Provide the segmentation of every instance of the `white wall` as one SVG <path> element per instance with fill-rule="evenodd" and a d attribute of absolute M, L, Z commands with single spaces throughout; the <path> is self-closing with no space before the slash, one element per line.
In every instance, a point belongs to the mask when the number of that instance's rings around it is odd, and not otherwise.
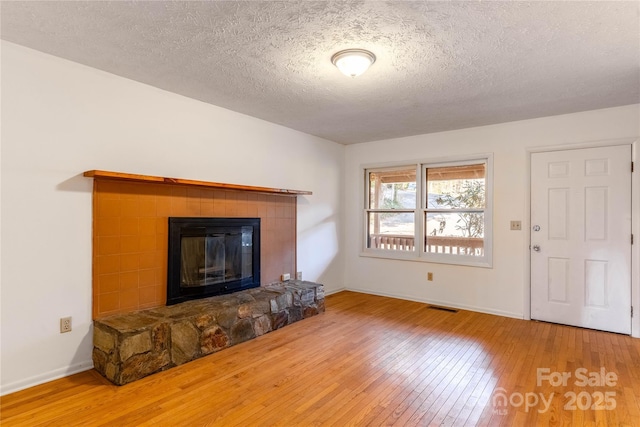
<path fill-rule="evenodd" d="M 1 390 L 3 394 L 91 367 L 91 214 L 92 180 L 81 176 L 83 171 L 96 169 L 312 191 L 314 195 L 298 198 L 298 269 L 303 271 L 305 279 L 322 282 L 329 291 L 342 288 L 341 217 L 344 147 L 335 143 L 167 92 L 9 43 L 2 42 L 1 217 L 2 224 L 1 297 Z M 73 316 L 73 332 L 59 334 L 58 319 L 64 316 Z"/>
<path fill-rule="evenodd" d="M 551 146 L 626 138 L 632 141 L 640 136 L 640 105 L 629 106 L 431 134 L 347 146 L 345 166 L 345 284 L 348 289 L 421 301 L 521 318 L 526 317 L 528 308 L 528 210 L 527 206 L 528 170 L 528 150 L 536 147 Z M 475 154 L 476 153 L 494 153 L 494 237 L 493 268 L 478 268 L 429 263 L 380 259 L 361 256 L 364 200 L 362 166 L 397 161 L 429 160 L 450 156 Z M 509 231 L 509 220 L 523 220 L 523 231 Z M 637 209 L 634 214 L 637 234 L 640 215 Z M 434 281 L 428 282 L 425 277 L 429 271 L 434 273 Z M 633 304 L 640 304 L 636 291 Z M 639 288 L 636 276 L 635 291 Z M 639 183 L 637 173 L 634 182 Z"/>

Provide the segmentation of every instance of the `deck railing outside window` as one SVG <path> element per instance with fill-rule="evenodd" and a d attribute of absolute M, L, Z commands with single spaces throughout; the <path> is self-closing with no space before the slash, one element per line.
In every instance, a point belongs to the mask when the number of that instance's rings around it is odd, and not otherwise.
<path fill-rule="evenodd" d="M 435 253 L 459 255 L 484 256 L 484 239 L 480 238 L 428 236 L 426 243 L 426 252 Z M 399 251 L 415 251 L 415 241 L 414 236 L 382 234 L 372 234 L 370 237 L 370 248 L 377 249 Z"/>

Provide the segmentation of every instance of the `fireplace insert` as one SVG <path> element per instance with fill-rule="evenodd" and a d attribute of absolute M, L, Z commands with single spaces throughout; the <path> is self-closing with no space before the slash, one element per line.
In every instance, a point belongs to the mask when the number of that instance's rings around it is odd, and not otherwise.
<path fill-rule="evenodd" d="M 260 218 L 196 218 L 170 217 L 169 228 L 167 286 L 167 306 L 189 300 L 229 293 L 260 286 Z"/>

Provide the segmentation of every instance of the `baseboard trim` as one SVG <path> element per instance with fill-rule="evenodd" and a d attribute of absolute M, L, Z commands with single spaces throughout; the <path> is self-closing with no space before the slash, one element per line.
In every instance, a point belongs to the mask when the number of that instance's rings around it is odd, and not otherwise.
<path fill-rule="evenodd" d="M 363 289 L 351 287 L 347 287 L 343 290 L 367 294 L 387 297 L 412 301 L 448 307 L 465 310 L 511 318 L 520 319 L 524 319 L 523 314 L 491 309 L 486 308 L 461 304 L 449 301 L 438 300 L 421 298 L 402 294 L 395 294 L 383 292 L 379 292 Z"/>
<path fill-rule="evenodd" d="M 12 393 L 68 376 L 89 370 L 93 368 L 93 360 L 88 360 L 74 364 L 67 367 L 61 368 L 31 377 L 11 383 L 0 386 L 0 396 Z"/>
<path fill-rule="evenodd" d="M 329 290 L 327 291 L 325 288 L 325 295 L 330 295 L 334 294 L 347 290 L 345 287 L 340 287 L 340 288 Z"/>

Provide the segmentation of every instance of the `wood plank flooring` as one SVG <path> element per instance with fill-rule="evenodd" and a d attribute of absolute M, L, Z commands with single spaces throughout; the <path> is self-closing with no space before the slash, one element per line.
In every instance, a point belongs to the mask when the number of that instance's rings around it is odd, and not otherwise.
<path fill-rule="evenodd" d="M 427 426 L 534 426 L 541 425 L 606 426 L 640 426 L 640 339 L 609 333 L 462 311 L 453 313 L 432 309 L 425 304 L 344 291 L 327 297 L 327 311 L 251 341 L 121 387 L 113 386 L 93 370 L 1 397 L 0 420 L 2 426 L 333 426 L 366 425 Z M 609 385 L 581 385 L 581 378 L 602 369 L 609 373 Z M 564 384 L 538 379 L 537 368 L 547 368 L 552 380 L 565 372 L 571 375 Z"/>

